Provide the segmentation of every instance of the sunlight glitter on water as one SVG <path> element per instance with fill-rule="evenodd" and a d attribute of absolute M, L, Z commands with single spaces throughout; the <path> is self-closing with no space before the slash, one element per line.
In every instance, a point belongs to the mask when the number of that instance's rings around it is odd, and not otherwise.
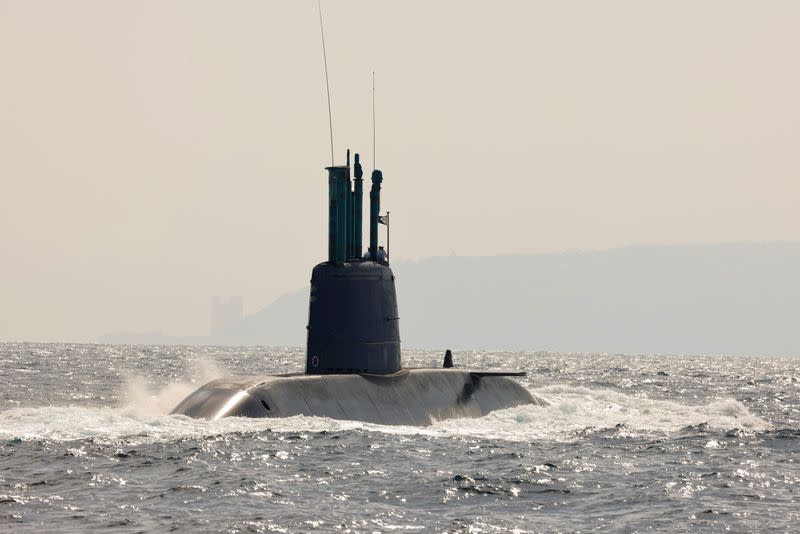
<path fill-rule="evenodd" d="M 755 531 L 767 526 L 788 531 L 800 522 L 795 500 L 800 477 L 800 395 L 798 362 L 773 359 L 472 352 L 456 354 L 458 366 L 527 370 L 523 385 L 549 404 L 500 410 L 478 419 L 446 420 L 425 428 L 384 426 L 312 417 L 255 420 L 232 418 L 210 421 L 166 415 L 185 393 L 216 376 L 270 373 L 301 369 L 302 348 L 148 347 L 0 344 L 0 375 L 15 377 L 0 395 L 0 530 L 40 532 L 43 527 L 63 531 L 130 529 L 161 532 L 172 529 L 210 531 L 384 531 L 391 530 L 511 532 L 581 530 Z M 403 356 L 411 366 L 440 360 L 440 354 L 413 350 Z M 35 368 L 41 372 L 14 374 L 17 368 Z"/>

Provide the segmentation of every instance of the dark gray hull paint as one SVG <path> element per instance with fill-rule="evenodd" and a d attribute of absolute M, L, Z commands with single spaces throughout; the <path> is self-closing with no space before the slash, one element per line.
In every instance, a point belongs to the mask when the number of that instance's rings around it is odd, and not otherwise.
<path fill-rule="evenodd" d="M 196 418 L 217 419 L 230 416 L 262 417 L 317 416 L 345 420 L 355 420 L 379 424 L 425 426 L 444 419 L 483 416 L 492 411 L 527 404 L 544 404 L 513 379 L 503 376 L 482 375 L 461 369 L 406 369 L 390 375 L 351 374 L 262 376 L 218 379 L 203 386 L 183 400 L 172 412 Z"/>

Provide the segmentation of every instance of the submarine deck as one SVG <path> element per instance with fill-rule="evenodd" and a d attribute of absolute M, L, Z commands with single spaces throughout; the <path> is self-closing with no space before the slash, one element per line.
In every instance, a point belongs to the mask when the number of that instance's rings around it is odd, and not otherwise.
<path fill-rule="evenodd" d="M 545 404 L 542 400 L 534 397 L 521 385 L 507 376 L 515 373 L 459 369 L 424 369 L 410 368 L 386 375 L 369 374 L 271 375 L 223 378 L 207 383 L 183 400 L 171 413 L 198 418 L 217 419 L 230 416 L 256 417 L 288 417 L 298 415 L 327 417 L 336 419 L 355 420 L 379 424 L 427 426 L 439 420 L 463 417 L 480 417 L 492 411 L 525 404 Z"/>

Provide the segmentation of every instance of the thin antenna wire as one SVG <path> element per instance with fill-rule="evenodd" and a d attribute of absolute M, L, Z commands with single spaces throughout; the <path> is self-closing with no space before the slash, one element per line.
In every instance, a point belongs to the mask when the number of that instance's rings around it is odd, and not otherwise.
<path fill-rule="evenodd" d="M 372 123 L 373 145 L 373 168 L 376 169 L 377 168 L 376 153 L 376 130 L 375 107 L 375 73 L 373 70 L 372 75 Z"/>
<path fill-rule="evenodd" d="M 334 143 L 332 121 L 332 116 L 329 81 L 326 50 L 322 11 L 321 8 L 321 0 L 318 0 L 318 5 L 321 33 L 322 43 L 324 62 L 327 98 L 329 121 L 331 153 L 331 166 L 334 166 Z"/>

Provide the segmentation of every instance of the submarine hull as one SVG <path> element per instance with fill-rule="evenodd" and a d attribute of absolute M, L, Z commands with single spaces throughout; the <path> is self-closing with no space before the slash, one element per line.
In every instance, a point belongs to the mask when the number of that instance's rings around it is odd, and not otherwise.
<path fill-rule="evenodd" d="M 492 411 L 527 404 L 544 404 L 514 380 L 498 373 L 452 369 L 405 369 L 391 374 L 270 375 L 218 379 L 203 386 L 183 400 L 171 413 L 197 418 L 217 419 L 232 416 L 263 418 L 267 417 L 316 416 L 389 425 L 410 425 L 425 426 L 444 419 L 483 416 Z"/>

